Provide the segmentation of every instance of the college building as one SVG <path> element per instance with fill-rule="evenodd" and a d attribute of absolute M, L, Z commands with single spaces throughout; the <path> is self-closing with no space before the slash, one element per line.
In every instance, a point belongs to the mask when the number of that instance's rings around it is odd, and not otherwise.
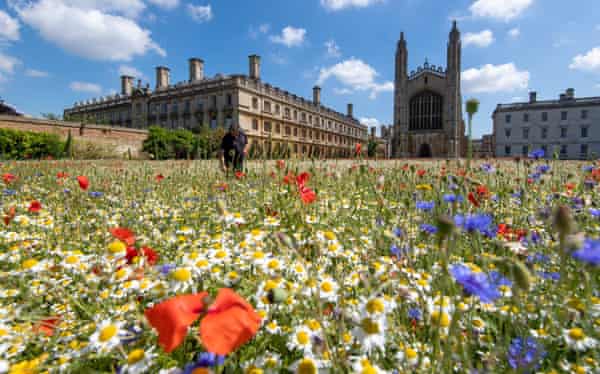
<path fill-rule="evenodd" d="M 532 149 L 544 149 L 547 159 L 556 154 L 560 159 L 586 159 L 600 155 L 600 101 L 600 97 L 576 98 L 574 89 L 568 88 L 565 93 L 561 93 L 557 100 L 537 100 L 537 92 L 530 92 L 528 102 L 505 104 L 498 104 L 492 116 L 496 157 L 507 157 L 527 155 Z"/>
<path fill-rule="evenodd" d="M 314 86 L 312 101 L 261 81 L 261 60 L 259 56 L 250 55 L 248 74 L 204 76 L 204 60 L 196 58 L 189 59 L 189 80 L 174 84 L 170 84 L 170 69 L 163 66 L 156 67 L 156 86 L 152 91 L 147 83 L 143 88 L 140 79 L 134 86 L 134 77 L 121 75 L 121 93 L 76 103 L 73 107 L 64 110 L 65 118 L 93 123 L 144 129 L 154 125 L 172 129 L 198 130 L 204 127 L 214 129 L 238 123 L 248 137 L 250 145 L 270 154 L 280 154 L 283 150 L 297 155 L 325 157 L 342 157 L 351 155 L 356 143 L 365 143 L 368 138 L 368 128 L 353 117 L 353 104 L 348 104 L 346 113 L 340 113 L 321 104 L 321 87 Z"/>

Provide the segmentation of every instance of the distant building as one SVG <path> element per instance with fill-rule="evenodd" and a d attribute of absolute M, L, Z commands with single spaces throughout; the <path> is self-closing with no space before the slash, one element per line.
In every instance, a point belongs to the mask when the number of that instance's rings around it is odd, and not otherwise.
<path fill-rule="evenodd" d="M 12 106 L 6 103 L 2 100 L 0 98 L 0 115 L 22 116 L 23 116 L 23 114 L 19 112 Z"/>
<path fill-rule="evenodd" d="M 367 142 L 367 126 L 360 124 L 353 114 L 353 104 L 348 104 L 346 113 L 340 113 L 321 104 L 321 88 L 313 87 L 313 100 L 308 100 L 261 81 L 259 56 L 253 55 L 249 57 L 249 74 L 204 76 L 204 60 L 195 58 L 189 59 L 189 80 L 175 84 L 170 84 L 170 69 L 163 66 L 156 67 L 156 87 L 152 91 L 148 85 L 142 88 L 141 81 L 134 87 L 134 77 L 121 76 L 121 94 L 78 103 L 64 111 L 65 118 L 79 120 L 84 119 L 89 122 L 145 129 L 152 125 L 175 129 L 180 128 L 191 129 L 227 127 L 233 123 L 238 123 L 248 136 L 251 147 L 257 147 L 265 152 L 280 153 L 282 149 L 295 154 L 310 156 L 330 157 L 351 155 L 357 142 Z"/>
<path fill-rule="evenodd" d="M 570 88 L 561 94 L 558 100 L 548 100 L 538 101 L 536 92 L 530 92 L 529 102 L 505 104 L 498 104 L 493 114 L 494 143 L 496 157 L 507 157 L 527 155 L 532 149 L 545 149 L 547 159 L 556 154 L 562 159 L 586 159 L 600 154 L 600 97 L 576 98 L 574 89 Z"/>
<path fill-rule="evenodd" d="M 461 82 L 461 44 L 460 33 L 454 21 L 447 45 L 447 62 L 446 67 L 431 65 L 426 61 L 424 65 L 415 71 L 408 72 L 408 50 L 406 41 L 402 32 L 398 41 L 395 61 L 394 128 L 392 147 L 393 157 L 460 157 L 463 153 L 466 144 L 464 134 L 464 122 L 462 117 Z"/>
<path fill-rule="evenodd" d="M 473 157 L 478 158 L 487 158 L 494 157 L 493 135 L 483 135 L 481 139 L 473 139 Z"/>

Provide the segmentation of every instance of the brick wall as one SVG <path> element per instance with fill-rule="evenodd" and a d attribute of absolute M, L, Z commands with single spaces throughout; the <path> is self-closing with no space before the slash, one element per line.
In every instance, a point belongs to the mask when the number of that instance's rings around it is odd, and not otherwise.
<path fill-rule="evenodd" d="M 55 121 L 25 117 L 5 116 L 0 114 L 0 128 L 4 128 L 25 131 L 56 133 L 64 139 L 68 136 L 70 130 L 72 137 L 75 142 L 90 142 L 104 147 L 116 154 L 120 155 L 126 152 L 130 149 L 133 156 L 137 157 L 141 156 L 142 143 L 147 138 L 147 131 L 143 130 L 99 125 L 93 125 L 87 124 L 83 129 L 80 123 L 74 122 Z"/>

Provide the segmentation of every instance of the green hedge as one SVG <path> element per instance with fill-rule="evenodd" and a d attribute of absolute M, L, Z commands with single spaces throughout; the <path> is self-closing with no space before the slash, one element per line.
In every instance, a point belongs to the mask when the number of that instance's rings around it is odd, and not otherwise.
<path fill-rule="evenodd" d="M 0 156 L 4 159 L 41 159 L 50 156 L 56 158 L 62 157 L 64 149 L 64 144 L 58 135 L 54 134 L 37 132 L 23 131 L 8 129 L 0 129 Z"/>
<path fill-rule="evenodd" d="M 154 159 L 160 160 L 171 159 L 206 159 L 216 157 L 218 151 L 225 131 L 221 128 L 213 130 L 203 128 L 196 134 L 186 129 L 171 130 L 156 126 L 151 126 L 147 137 L 143 144 L 143 151 L 152 155 Z"/>

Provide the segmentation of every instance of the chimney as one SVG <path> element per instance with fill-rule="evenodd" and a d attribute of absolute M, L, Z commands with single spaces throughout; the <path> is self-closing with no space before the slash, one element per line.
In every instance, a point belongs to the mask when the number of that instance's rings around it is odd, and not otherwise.
<path fill-rule="evenodd" d="M 167 67 L 163 66 L 159 66 L 157 67 L 156 68 L 156 90 L 165 89 L 169 87 L 169 81 L 170 69 Z"/>
<path fill-rule="evenodd" d="M 249 58 L 249 74 L 250 78 L 255 79 L 260 79 L 260 56 L 256 55 L 250 55 Z"/>
<path fill-rule="evenodd" d="M 537 100 L 537 95 L 536 91 L 531 91 L 529 94 L 529 102 L 531 103 L 535 103 Z"/>
<path fill-rule="evenodd" d="M 189 61 L 189 80 L 190 82 L 194 82 L 199 81 L 204 79 L 204 62 L 202 59 L 196 58 L 190 58 Z"/>
<path fill-rule="evenodd" d="M 375 138 L 376 134 L 376 127 L 374 126 L 370 128 L 371 132 L 371 137 L 374 138 Z"/>
<path fill-rule="evenodd" d="M 351 118 L 353 117 L 353 105 L 352 103 L 348 103 L 347 106 L 347 116 Z"/>
<path fill-rule="evenodd" d="M 313 103 L 316 105 L 320 105 L 321 99 L 321 88 L 318 86 L 314 86 L 313 89 Z"/>
<path fill-rule="evenodd" d="M 128 96 L 132 94 L 133 82 L 133 77 L 125 75 L 120 76 L 121 82 L 121 95 L 126 96 Z"/>
<path fill-rule="evenodd" d="M 566 95 L 565 93 L 561 93 L 559 96 L 559 100 L 562 101 L 566 100 Z"/>
<path fill-rule="evenodd" d="M 573 99 L 575 98 L 574 94 L 575 90 L 572 88 L 568 88 L 566 91 L 567 100 L 568 99 Z"/>

